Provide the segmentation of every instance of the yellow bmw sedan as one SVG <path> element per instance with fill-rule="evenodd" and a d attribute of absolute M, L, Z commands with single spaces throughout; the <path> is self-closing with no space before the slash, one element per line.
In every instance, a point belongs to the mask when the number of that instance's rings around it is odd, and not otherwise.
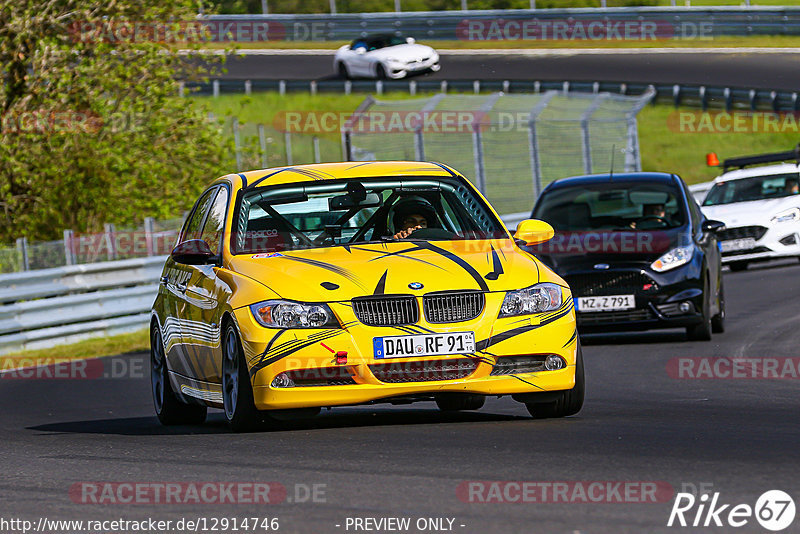
<path fill-rule="evenodd" d="M 163 270 L 151 320 L 151 379 L 156 414 L 163 424 L 190 424 L 204 421 L 208 407 L 222 408 L 233 431 L 254 430 L 271 420 L 316 414 L 323 407 L 434 400 L 441 410 L 479 410 L 487 396 L 511 395 L 535 417 L 561 417 L 578 413 L 584 401 L 584 371 L 571 292 L 565 281 L 519 246 L 545 242 L 553 236 L 552 227 L 541 221 L 523 220 L 512 237 L 488 202 L 460 173 L 442 164 L 413 162 L 348 162 L 295 166 L 227 175 L 214 181 L 198 199 Z"/>

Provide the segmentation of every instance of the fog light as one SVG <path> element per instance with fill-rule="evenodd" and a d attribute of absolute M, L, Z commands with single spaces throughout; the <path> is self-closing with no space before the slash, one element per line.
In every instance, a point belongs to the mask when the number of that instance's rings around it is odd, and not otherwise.
<path fill-rule="evenodd" d="M 565 367 L 565 363 L 563 359 L 556 355 L 548 355 L 544 363 L 545 369 L 549 371 L 557 370 L 561 369 Z"/>
<path fill-rule="evenodd" d="M 275 377 L 271 384 L 271 387 L 276 388 L 285 388 L 294 387 L 295 385 L 292 379 L 284 371 Z"/>
<path fill-rule="evenodd" d="M 682 313 L 688 313 L 691 309 L 692 307 L 690 302 L 686 301 L 680 303 L 679 307 L 679 311 Z"/>

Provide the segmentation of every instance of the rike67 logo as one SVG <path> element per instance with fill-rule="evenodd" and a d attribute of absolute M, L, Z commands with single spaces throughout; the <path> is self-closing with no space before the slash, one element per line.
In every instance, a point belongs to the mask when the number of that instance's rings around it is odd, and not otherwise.
<path fill-rule="evenodd" d="M 723 503 L 720 498 L 720 492 L 715 492 L 711 497 L 703 493 L 698 499 L 691 493 L 677 493 L 669 518 L 666 526 L 719 527 L 729 527 L 738 528 L 750 524 L 753 518 L 765 529 L 775 532 L 784 530 L 793 523 L 796 512 L 794 500 L 786 492 L 779 490 L 771 490 L 762 494 L 757 500 L 754 506 L 744 503 L 737 504 Z"/>

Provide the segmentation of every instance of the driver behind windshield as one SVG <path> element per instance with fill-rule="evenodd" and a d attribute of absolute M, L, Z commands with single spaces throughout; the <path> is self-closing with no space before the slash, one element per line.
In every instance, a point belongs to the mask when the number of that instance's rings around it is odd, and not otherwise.
<path fill-rule="evenodd" d="M 647 219 L 658 219 L 662 220 L 666 223 L 669 223 L 666 213 L 665 205 L 662 203 L 652 203 L 650 204 L 643 204 L 641 222 Z M 637 228 L 637 221 L 633 221 L 629 224 L 631 228 Z"/>
<path fill-rule="evenodd" d="M 408 237 L 417 230 L 434 226 L 436 220 L 436 213 L 434 208 L 431 203 L 422 197 L 415 196 L 406 198 L 401 200 L 395 205 L 394 210 L 393 222 L 396 232 L 393 236 L 394 239 L 403 239 Z"/>

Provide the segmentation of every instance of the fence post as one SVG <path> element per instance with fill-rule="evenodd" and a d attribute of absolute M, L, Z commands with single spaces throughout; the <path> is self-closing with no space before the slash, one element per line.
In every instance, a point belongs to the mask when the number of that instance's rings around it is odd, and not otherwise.
<path fill-rule="evenodd" d="M 240 171 L 242 168 L 242 161 L 240 149 L 239 126 L 239 122 L 237 117 L 232 117 L 232 125 L 234 141 L 235 155 L 236 169 Z"/>
<path fill-rule="evenodd" d="M 413 80 L 409 82 L 409 92 L 410 96 L 414 96 L 416 95 L 417 85 L 416 81 Z"/>
<path fill-rule="evenodd" d="M 182 98 L 183 96 L 184 98 L 185 88 L 185 82 L 183 81 L 179 81 L 178 84 L 178 96 Z"/>
<path fill-rule="evenodd" d="M 247 95 L 251 95 L 252 91 L 252 84 L 251 80 L 245 80 L 244 85 L 245 94 Z"/>
<path fill-rule="evenodd" d="M 144 227 L 147 255 L 149 257 L 155 255 L 155 249 L 153 241 L 154 229 L 154 219 L 151 217 L 144 217 Z"/>
<path fill-rule="evenodd" d="M 336 4 L 336 0 L 329 0 L 330 9 L 330 13 L 332 14 L 336 14 L 337 12 Z"/>
<path fill-rule="evenodd" d="M 212 81 L 212 89 L 213 97 L 219 97 L 220 91 L 219 79 L 216 79 Z"/>
<path fill-rule="evenodd" d="M 268 4 L 267 0 L 261 0 L 262 14 L 266 15 L 269 14 Z"/>
<path fill-rule="evenodd" d="M 597 95 L 582 115 L 580 120 L 582 136 L 582 149 L 584 170 L 585 174 L 592 174 L 592 165 L 591 146 L 589 128 L 589 123 L 592 115 L 606 97 L 608 95 Z"/>
<path fill-rule="evenodd" d="M 63 231 L 64 252 L 65 256 L 65 261 L 66 265 L 75 265 L 75 254 L 73 249 L 74 233 L 72 229 L 67 229 Z"/>
<path fill-rule="evenodd" d="M 266 143 L 265 130 L 263 124 L 259 124 L 257 128 L 258 132 L 259 141 L 261 156 L 261 164 L 262 168 L 268 168 L 268 159 Z"/>
<path fill-rule="evenodd" d="M 110 262 L 117 259 L 116 241 L 115 238 L 115 225 L 108 223 L 104 223 L 104 238 L 106 243 L 107 253 L 107 258 Z"/>
<path fill-rule="evenodd" d="M 286 160 L 288 166 L 293 165 L 292 152 L 292 146 L 291 135 L 289 132 L 285 132 L 284 135 L 285 148 Z"/>
<path fill-rule="evenodd" d="M 342 152 L 342 161 L 352 161 L 351 152 L 351 145 L 350 132 L 346 131 L 343 131 L 341 136 Z"/>
<path fill-rule="evenodd" d="M 319 139 L 317 136 L 313 136 L 312 139 L 312 143 L 314 155 L 314 159 L 315 163 L 320 163 L 321 161 L 320 147 L 319 143 Z"/>
<path fill-rule="evenodd" d="M 317 93 L 317 82 L 313 80 L 309 83 L 309 88 L 311 96 L 315 96 Z"/>
<path fill-rule="evenodd" d="M 16 238 L 16 245 L 22 260 L 22 264 L 21 266 L 23 271 L 27 271 L 30 270 L 30 266 L 28 252 L 28 246 L 26 237 Z"/>
<path fill-rule="evenodd" d="M 280 80 L 279 83 L 279 93 L 282 97 L 283 96 L 286 94 L 286 81 L 284 80 Z"/>
<path fill-rule="evenodd" d="M 530 112 L 528 133 L 529 137 L 529 149 L 530 161 L 532 172 L 534 199 L 538 198 L 542 188 L 542 183 L 541 160 L 539 156 L 538 139 L 538 134 L 536 124 L 539 116 L 546 108 L 552 98 L 556 95 L 556 91 L 549 91 L 543 96 Z"/>

